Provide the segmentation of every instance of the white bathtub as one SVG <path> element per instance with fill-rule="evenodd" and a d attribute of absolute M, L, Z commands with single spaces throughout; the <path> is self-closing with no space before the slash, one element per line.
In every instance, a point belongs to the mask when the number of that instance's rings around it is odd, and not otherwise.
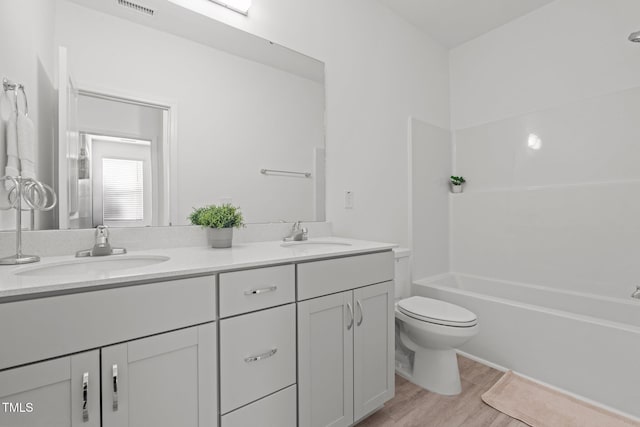
<path fill-rule="evenodd" d="M 414 281 L 413 294 L 449 301 L 472 310 L 479 317 L 480 331 L 477 336 L 461 348 L 463 352 L 573 393 L 634 417 L 640 417 L 640 300 L 614 298 L 492 279 L 462 274 L 449 274 Z"/>

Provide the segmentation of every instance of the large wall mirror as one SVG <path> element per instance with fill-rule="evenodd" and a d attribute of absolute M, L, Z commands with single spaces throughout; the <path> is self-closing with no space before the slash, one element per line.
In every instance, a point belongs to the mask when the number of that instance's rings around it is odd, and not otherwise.
<path fill-rule="evenodd" d="M 324 63 L 216 21 L 166 0 L 146 0 L 140 3 L 145 9 L 120 0 L 46 0 L 50 15 L 52 70 L 43 70 L 57 90 L 49 104 L 55 108 L 57 145 L 42 147 L 37 159 L 44 176 L 50 171 L 59 196 L 59 210 L 56 217 L 36 220 L 36 228 L 88 228 L 103 224 L 118 227 L 184 225 L 192 208 L 210 204 L 230 203 L 240 206 L 248 223 L 290 221 L 323 221 L 325 217 L 325 100 Z M 31 106 L 43 116 L 47 109 Z M 6 217 L 0 223 L 6 229 L 8 224 Z M 20 1 L 8 0 L 19 8 Z M 38 5 L 42 0 L 25 0 Z"/>

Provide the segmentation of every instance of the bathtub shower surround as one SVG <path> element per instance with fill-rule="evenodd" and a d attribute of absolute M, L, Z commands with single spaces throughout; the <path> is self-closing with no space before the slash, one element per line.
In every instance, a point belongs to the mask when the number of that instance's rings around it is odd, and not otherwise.
<path fill-rule="evenodd" d="M 458 170 L 463 170 L 475 177 L 467 186 L 465 196 L 452 199 L 452 216 L 453 271 L 623 297 L 640 276 L 640 268 L 635 261 L 640 255 L 637 243 L 640 236 L 640 199 L 633 197 L 640 189 L 640 170 L 637 166 L 640 155 L 640 127 L 637 120 L 640 115 L 640 88 L 634 88 L 552 109 L 516 117 L 456 131 L 456 162 Z M 532 150 L 528 145 L 528 135 L 534 131 L 542 139 L 541 150 Z"/>
<path fill-rule="evenodd" d="M 640 279 L 640 167 L 640 46 L 627 40 L 629 33 L 638 29 L 639 2 L 620 0 L 613 5 L 596 0 L 557 0 L 455 48 L 450 51 L 451 141 L 450 174 L 471 177 L 462 194 L 441 196 L 443 188 L 428 181 L 427 171 L 441 167 L 440 157 L 428 155 L 438 147 L 438 139 L 425 133 L 422 168 L 412 164 L 412 221 L 415 291 L 418 295 L 443 299 L 473 311 L 482 325 L 479 335 L 463 346 L 462 351 L 640 418 L 638 386 L 640 379 L 635 368 L 640 350 L 640 306 L 631 296 Z M 435 240 L 446 255 L 447 268 L 442 267 L 443 256 L 433 257 Z M 436 215 L 427 203 L 436 204 L 445 215 Z M 588 38 L 576 40 L 588 28 Z M 436 280 L 424 279 L 453 272 Z M 418 145 L 412 140 L 414 158 Z"/>
<path fill-rule="evenodd" d="M 466 186 L 464 196 L 451 199 L 452 260 L 451 271 L 625 298 L 640 277 L 640 198 L 633 196 L 640 191 L 640 124 L 640 46 L 626 40 L 629 32 L 637 29 L 640 4 L 632 0 L 617 0 L 616 7 L 594 0 L 558 0 L 451 51 L 452 120 L 455 146 L 455 173 L 474 177 Z M 585 28 L 590 28 L 588 43 L 576 43 L 576 36 Z"/>

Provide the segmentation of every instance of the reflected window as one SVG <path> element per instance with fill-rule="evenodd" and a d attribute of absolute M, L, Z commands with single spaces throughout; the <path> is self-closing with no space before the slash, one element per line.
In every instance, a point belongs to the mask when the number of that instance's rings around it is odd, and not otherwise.
<path fill-rule="evenodd" d="M 144 218 L 144 166 L 143 161 L 125 159 L 103 158 L 103 189 L 102 193 L 103 201 L 103 221 L 142 221 Z"/>

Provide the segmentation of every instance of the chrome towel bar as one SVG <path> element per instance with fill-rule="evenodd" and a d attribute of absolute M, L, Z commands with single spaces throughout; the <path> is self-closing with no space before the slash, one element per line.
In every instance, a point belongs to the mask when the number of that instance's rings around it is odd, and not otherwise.
<path fill-rule="evenodd" d="M 310 178 L 312 174 L 309 172 L 302 172 L 292 171 L 280 170 L 266 169 L 262 169 L 261 168 L 260 173 L 265 175 L 270 174 L 279 174 L 296 175 L 303 176 L 307 178 Z"/>

